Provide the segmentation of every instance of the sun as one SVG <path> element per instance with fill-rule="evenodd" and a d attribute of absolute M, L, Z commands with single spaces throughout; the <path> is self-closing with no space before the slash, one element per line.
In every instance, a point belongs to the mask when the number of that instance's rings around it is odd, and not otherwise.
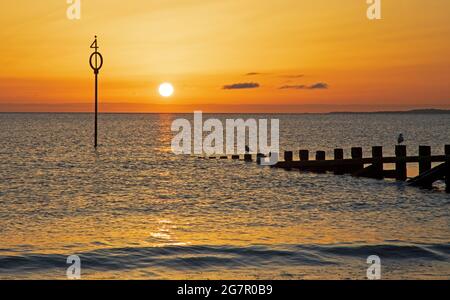
<path fill-rule="evenodd" d="M 174 88 L 172 84 L 165 82 L 167 83 L 162 83 L 159 87 L 159 94 L 163 97 L 168 97 L 172 96 L 174 92 Z"/>

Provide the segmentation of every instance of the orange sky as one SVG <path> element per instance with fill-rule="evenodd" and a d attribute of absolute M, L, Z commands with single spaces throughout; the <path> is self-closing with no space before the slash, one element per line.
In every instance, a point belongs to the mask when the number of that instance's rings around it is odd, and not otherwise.
<path fill-rule="evenodd" d="M 366 0 L 226 0 L 82 0 L 81 20 L 71 21 L 66 18 L 66 0 L 16 0 L 0 2 L 0 66 L 0 111 L 91 111 L 93 99 L 93 73 L 88 63 L 93 37 L 97 34 L 105 63 L 100 75 L 100 109 L 104 112 L 191 112 L 198 109 L 207 112 L 303 112 L 395 110 L 430 107 L 450 109 L 450 0 L 382 0 L 383 20 L 369 21 L 366 17 Z M 167 100 L 157 94 L 158 85 L 166 81 L 173 83 L 177 93 Z M 226 89 L 222 87 L 240 83 L 257 83 L 260 87 L 248 89 Z"/>

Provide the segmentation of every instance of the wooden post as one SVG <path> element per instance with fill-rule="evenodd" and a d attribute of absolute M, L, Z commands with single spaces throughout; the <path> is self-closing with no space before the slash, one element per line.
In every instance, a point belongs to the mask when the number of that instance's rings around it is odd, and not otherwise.
<path fill-rule="evenodd" d="M 361 160 L 363 157 L 363 151 L 361 147 L 354 147 L 351 149 L 351 153 L 352 159 L 359 160 Z M 364 164 L 361 162 L 357 162 L 353 164 L 352 172 L 355 172 L 363 169 L 364 168 Z"/>
<path fill-rule="evenodd" d="M 447 167 L 447 171 L 445 176 L 446 190 L 447 193 L 450 193 L 450 145 L 445 145 L 445 151 Z"/>
<path fill-rule="evenodd" d="M 419 146 L 419 174 L 421 174 L 425 172 L 430 170 L 432 165 L 431 164 L 431 147 L 429 146 Z"/>
<path fill-rule="evenodd" d="M 318 161 L 322 161 L 326 160 L 326 152 L 324 151 L 317 151 L 316 154 L 316 160 Z M 314 168 L 314 171 L 320 173 L 324 173 L 326 172 L 326 168 L 320 167 L 316 167 L 318 168 Z"/>
<path fill-rule="evenodd" d="M 257 156 L 257 164 L 260 165 L 263 158 L 265 158 L 265 155 L 261 153 L 258 153 Z"/>
<path fill-rule="evenodd" d="M 373 177 L 377 179 L 381 179 L 384 177 L 383 174 L 384 171 L 383 166 L 383 147 L 381 146 L 373 146 L 372 149 L 372 154 L 373 162 L 372 164 L 374 172 Z"/>
<path fill-rule="evenodd" d="M 316 154 L 316 160 L 321 161 L 325 160 L 326 158 L 326 152 L 324 151 L 317 151 Z"/>
<path fill-rule="evenodd" d="M 343 149 L 334 149 L 334 159 L 337 160 L 343 160 L 344 158 L 344 153 Z"/>
<path fill-rule="evenodd" d="M 285 151 L 284 154 L 284 160 L 287 162 L 292 162 L 293 160 L 293 152 L 291 151 Z"/>
<path fill-rule="evenodd" d="M 343 160 L 344 158 L 344 150 L 339 148 L 338 149 L 334 149 L 334 160 Z M 334 170 L 334 174 L 339 175 L 345 174 L 344 173 L 344 171 L 342 167 L 336 167 Z"/>
<path fill-rule="evenodd" d="M 406 181 L 407 177 L 407 162 L 406 164 L 407 149 L 405 145 L 397 145 L 395 149 L 396 161 L 396 180 L 401 181 Z"/>
<path fill-rule="evenodd" d="M 309 161 L 309 151 L 307 150 L 300 150 L 299 153 L 300 161 Z"/>

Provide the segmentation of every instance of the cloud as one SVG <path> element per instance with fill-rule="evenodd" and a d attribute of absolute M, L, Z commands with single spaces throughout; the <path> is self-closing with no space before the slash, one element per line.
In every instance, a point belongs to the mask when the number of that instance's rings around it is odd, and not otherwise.
<path fill-rule="evenodd" d="M 328 85 L 329 84 L 325 83 L 320 82 L 322 83 L 317 83 L 312 85 L 307 88 L 311 89 L 328 89 Z"/>
<path fill-rule="evenodd" d="M 258 88 L 261 86 L 257 83 L 238 83 L 234 84 L 228 85 L 223 86 L 223 89 L 227 90 L 242 89 L 251 89 Z"/>
<path fill-rule="evenodd" d="M 293 79 L 301 78 L 305 76 L 304 74 L 299 74 L 295 75 L 283 75 L 279 77 Z"/>
<path fill-rule="evenodd" d="M 244 75 L 249 76 L 253 76 L 260 75 L 263 73 L 254 72 L 250 72 Z"/>
<path fill-rule="evenodd" d="M 279 88 L 280 89 L 305 89 L 308 87 L 304 85 L 285 85 Z"/>
<path fill-rule="evenodd" d="M 285 85 L 280 87 L 279 89 L 299 89 L 297 90 L 303 89 L 307 89 L 311 90 L 318 89 L 328 89 L 328 84 L 320 82 L 321 83 L 316 83 L 312 85 L 306 86 L 308 85 Z"/>

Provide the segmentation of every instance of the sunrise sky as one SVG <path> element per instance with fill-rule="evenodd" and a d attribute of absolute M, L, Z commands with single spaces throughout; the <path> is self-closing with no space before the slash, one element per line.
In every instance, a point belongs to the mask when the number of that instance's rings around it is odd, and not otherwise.
<path fill-rule="evenodd" d="M 66 18 L 67 0 L 16 0 L 0 2 L 0 111 L 84 112 L 92 111 L 93 93 L 93 73 L 88 64 L 91 43 L 98 34 L 100 50 L 106 60 L 100 75 L 100 111 L 105 112 L 191 112 L 196 109 L 208 112 L 307 112 L 400 110 L 429 107 L 450 109 L 450 0 L 382 0 L 382 20 L 370 21 L 366 18 L 367 0 L 219 0 L 82 0 L 81 20 L 71 21 Z M 164 99 L 156 92 L 161 82 L 171 82 L 175 88 L 175 95 Z"/>

